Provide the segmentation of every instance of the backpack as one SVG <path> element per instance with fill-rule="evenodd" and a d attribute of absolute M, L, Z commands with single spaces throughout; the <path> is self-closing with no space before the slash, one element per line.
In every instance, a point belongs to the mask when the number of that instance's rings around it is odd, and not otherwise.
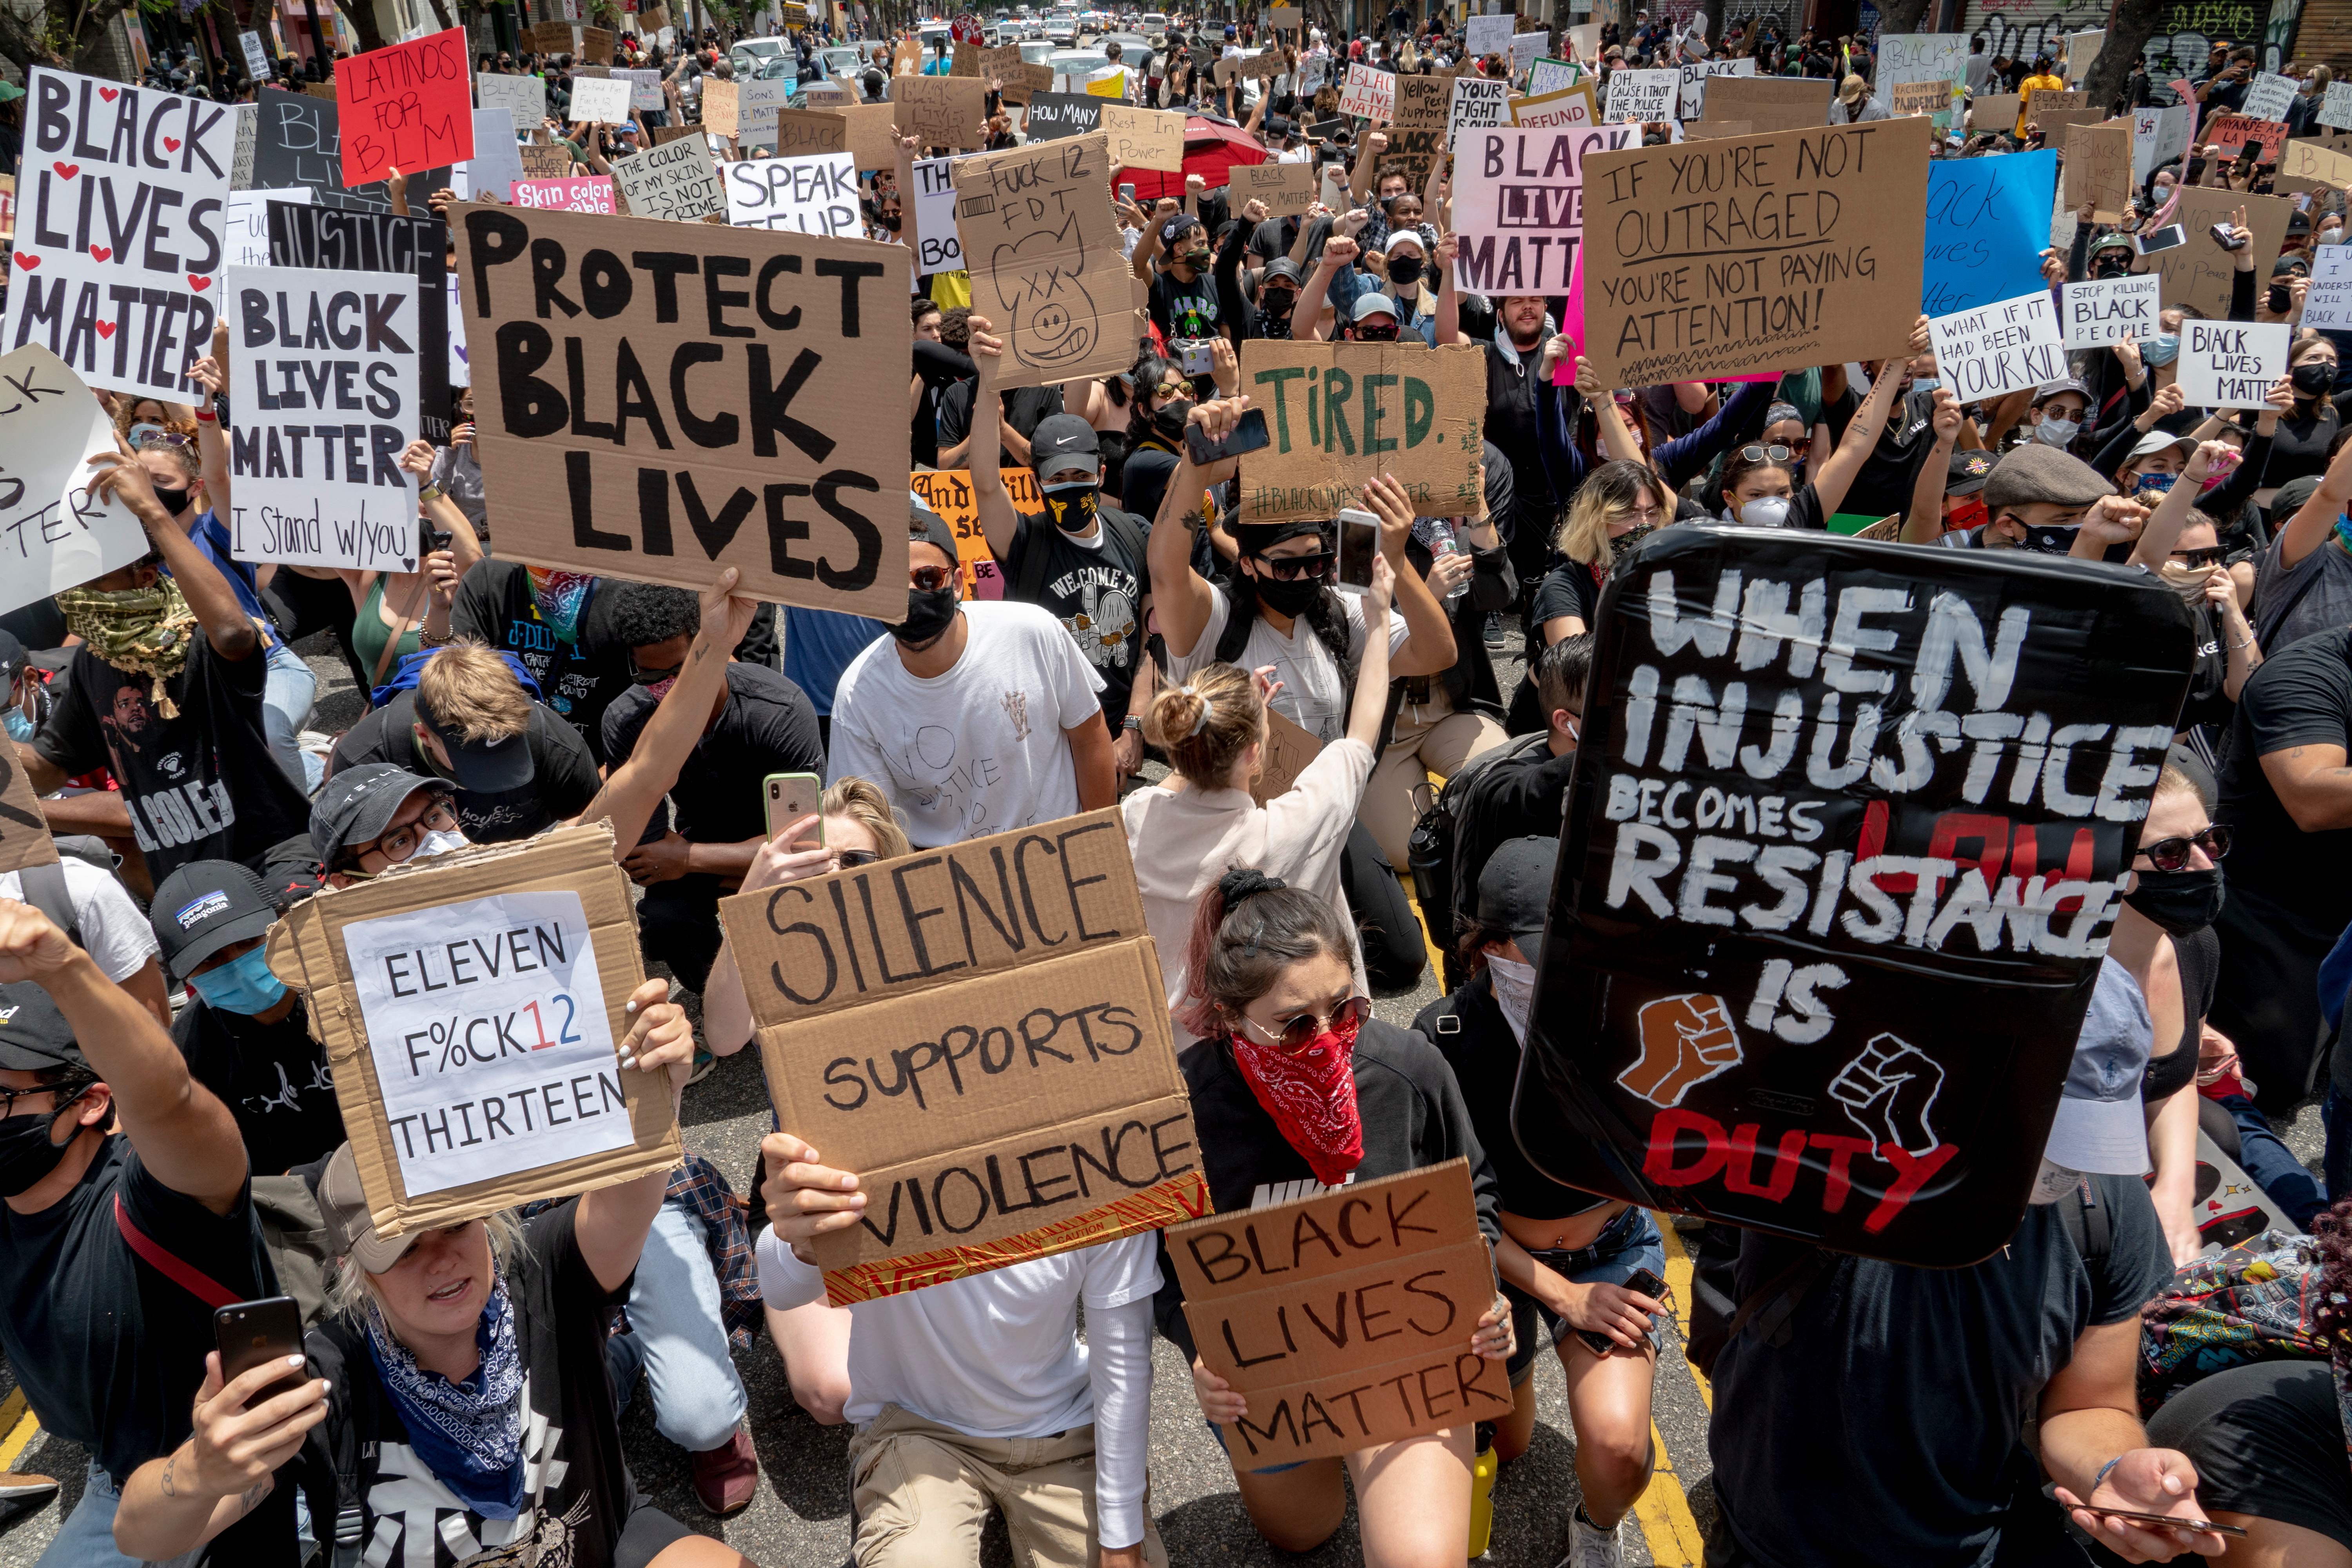
<path fill-rule="evenodd" d="M 61 861 L 19 868 L 21 900 L 38 910 L 78 947 L 86 946 L 79 922 L 79 913 L 71 897 Z"/>
<path fill-rule="evenodd" d="M 1423 917 L 1444 928 L 1429 932 L 1443 956 L 1444 989 L 1451 991 L 1461 984 L 1460 961 L 1453 947 L 1465 912 L 1462 896 L 1475 889 L 1480 866 L 1466 863 L 1470 858 L 1459 825 L 1474 817 L 1473 792 L 1498 762 L 1528 756 L 1549 745 L 1548 731 L 1514 738 L 1471 759 L 1453 774 L 1416 820 L 1409 839 L 1409 869 Z"/>

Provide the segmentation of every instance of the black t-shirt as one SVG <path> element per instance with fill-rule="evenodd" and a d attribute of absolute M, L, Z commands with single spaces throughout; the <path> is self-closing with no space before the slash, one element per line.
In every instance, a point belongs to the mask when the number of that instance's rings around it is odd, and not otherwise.
<path fill-rule="evenodd" d="M 477 845 L 525 839 L 585 810 L 601 784 L 590 747 L 575 725 L 562 721 L 543 704 L 533 703 L 525 740 L 533 763 L 533 776 L 519 788 L 487 795 L 456 788 L 454 805 L 466 837 Z M 383 707 L 363 715 L 333 747 L 334 772 L 364 763 L 389 763 L 425 777 L 447 778 L 416 745 L 415 736 L 416 693 L 403 691 Z"/>
<path fill-rule="evenodd" d="M 727 668 L 728 698 L 716 725 L 701 738 L 668 794 L 677 809 L 677 830 L 690 841 L 710 844 L 735 843 L 766 835 L 763 779 L 773 773 L 825 773 L 825 757 L 813 705 L 800 688 L 779 671 L 737 661 Z M 615 768 L 629 758 L 658 703 L 644 687 L 633 686 L 606 710 L 604 721 L 607 753 Z"/>
<path fill-rule="evenodd" d="M 237 1122 L 254 1173 L 278 1174 L 331 1154 L 346 1137 L 323 1047 L 310 1035 L 305 1003 L 298 997 L 287 1016 L 273 1023 L 211 1006 L 196 996 L 173 1022 L 173 1036 L 194 1078 L 227 1106 Z"/>
<path fill-rule="evenodd" d="M 2305 637 L 2263 661 L 2242 688 L 2220 784 L 2219 818 L 2235 826 L 2235 840 L 2225 869 L 2228 882 L 2281 903 L 2316 930 L 2339 931 L 2352 919 L 2352 827 L 2305 832 L 2279 801 L 2261 763 L 2261 756 L 2302 745 L 2352 746 L 2352 628 L 2339 628 Z"/>
<path fill-rule="evenodd" d="M 1969 1568 L 1990 1556 L 2002 1511 L 2037 1482 L 2011 1466 L 2041 1392 L 2088 1329 L 2129 1321 L 2171 1278 L 2171 1261 L 2146 1186 L 2133 1177 L 2089 1177 L 2112 1225 L 2109 1251 L 2096 1268 L 2078 1251 L 2058 1204 L 2029 1207 L 2009 1245 L 1970 1268 L 1932 1269 L 1844 1257 L 1813 1280 L 1793 1312 L 1785 1345 L 1746 1331 L 1727 1343 L 1716 1364 L 1711 1441 L 1717 1493 L 1740 1547 L 1766 1568 Z M 1743 1238 L 1732 1299 L 1744 1300 L 1797 1258 L 1797 1245 L 1749 1232 Z"/>
<path fill-rule="evenodd" d="M 121 789 L 151 876 L 159 883 L 182 865 L 203 858 L 230 859 L 260 871 L 273 846 L 307 833 L 310 805 L 272 756 L 264 725 L 261 697 L 268 669 L 259 647 L 241 661 L 222 658 L 198 629 L 183 670 L 163 688 L 178 716 L 166 720 L 152 697 L 152 678 L 118 670 L 84 646 L 76 652 L 68 686 L 34 743 L 41 754 L 70 777 L 110 764 Z"/>
<path fill-rule="evenodd" d="M 1121 478 L 1123 509 L 1148 526 L 1156 521 L 1169 484 L 1180 463 L 1174 451 L 1154 445 L 1132 447 L 1125 459 Z"/>
<path fill-rule="evenodd" d="M 1538 631 L 1551 619 L 1572 616 L 1580 621 L 1586 633 L 1597 630 L 1597 609 L 1601 589 L 1593 580 L 1591 568 L 1582 562 L 1564 561 L 1553 566 L 1539 583 L 1533 603 L 1532 622 Z"/>
<path fill-rule="evenodd" d="M 504 1547 L 514 1553 L 485 1561 L 530 1563 L 524 1543 L 535 1542 L 541 1568 L 606 1568 L 635 1500 L 623 1456 L 614 1397 L 604 1355 L 607 1309 L 627 1299 L 627 1286 L 607 1293 L 579 1252 L 573 1230 L 576 1199 L 523 1222 L 524 1244 L 506 1276 L 523 1371 L 525 1507 L 514 1521 L 490 1521 L 471 1510 L 434 1477 L 415 1452 L 394 1401 L 383 1385 L 358 1321 L 346 1315 L 320 1323 L 306 1336 L 313 1370 L 331 1383 L 328 1416 L 311 1434 L 299 1460 L 316 1519 L 322 1498 L 334 1487 L 334 1456 L 355 1446 L 364 1537 L 389 1562 L 444 1568 Z"/>
<path fill-rule="evenodd" d="M 1490 973 L 1483 971 L 1454 992 L 1430 1004 L 1415 1017 L 1413 1027 L 1437 1048 L 1453 1070 L 1480 1143 L 1495 1170 L 1499 1210 L 1531 1219 L 1556 1219 L 1589 1212 L 1609 1201 L 1597 1194 L 1560 1184 L 1537 1168 L 1525 1155 L 1511 1127 L 1511 1108 L 1521 1059 L 1521 1047 L 1493 996 Z"/>
<path fill-rule="evenodd" d="M 127 1136 L 110 1135 L 81 1181 L 65 1199 L 38 1214 L 22 1215 L 0 1205 L 0 1346 L 44 1427 L 89 1449 L 119 1483 L 142 1463 L 165 1453 L 190 1433 L 192 1400 L 204 1377 L 205 1355 L 215 1346 L 211 1307 L 135 1257 L 114 1217 L 117 1196 L 136 1229 L 245 1300 L 273 1293 L 275 1287 L 247 1194 L 223 1216 L 152 1176 Z"/>
<path fill-rule="evenodd" d="M 1189 283 L 1179 280 L 1171 271 L 1157 273 L 1150 286 L 1150 317 L 1168 341 L 1207 338 L 1216 335 L 1219 315 L 1214 276 L 1206 270 Z"/>
<path fill-rule="evenodd" d="M 1850 488 L 1840 511 L 1878 518 L 1908 512 L 1917 475 L 1935 442 L 1928 421 L 1933 410 L 1933 389 L 1916 385 L 1901 395 L 1874 447 Z M 1843 441 L 1845 426 L 1861 408 L 1862 397 L 1850 386 L 1842 398 L 1823 406 L 1822 418 L 1830 426 L 1833 444 Z"/>
<path fill-rule="evenodd" d="M 1063 412 L 1063 388 L 1058 384 L 1041 387 L 1024 387 L 1000 393 L 1000 421 L 1027 439 L 1033 437 L 1037 425 L 1046 416 Z M 947 387 L 939 397 L 938 447 L 950 448 L 966 441 L 971 432 L 971 398 L 978 383 L 965 379 Z M 1017 467 L 1011 455 L 999 447 L 999 467 Z M 968 451 L 960 466 L 969 468 L 975 459 Z"/>
<path fill-rule="evenodd" d="M 453 635 L 481 640 L 519 658 L 538 684 L 547 706 L 579 731 L 594 763 L 606 763 L 601 724 L 604 709 L 631 684 L 627 649 L 611 634 L 615 598 L 610 582 L 601 582 L 591 593 L 577 623 L 575 642 L 562 642 L 539 614 L 525 567 L 514 563 L 486 559 L 478 563 L 461 582 L 450 614 Z"/>
<path fill-rule="evenodd" d="M 1018 517 L 1010 552 L 1000 562 L 1010 598 L 1020 598 L 1020 586 L 1033 575 L 1039 585 L 1034 600 L 1057 618 L 1106 685 L 1100 694 L 1102 710 L 1115 727 L 1127 714 L 1130 689 L 1144 652 L 1145 631 L 1142 601 L 1150 583 L 1142 544 L 1148 529 L 1143 520 L 1106 505 L 1099 508 L 1096 538 L 1089 542 L 1074 541 L 1042 513 Z M 1043 572 L 1027 559 L 1033 550 L 1044 552 Z"/>

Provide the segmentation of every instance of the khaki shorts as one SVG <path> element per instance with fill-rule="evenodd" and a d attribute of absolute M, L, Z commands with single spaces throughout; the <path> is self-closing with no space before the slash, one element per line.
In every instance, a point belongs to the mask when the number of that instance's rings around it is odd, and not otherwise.
<path fill-rule="evenodd" d="M 1013 1558 L 1026 1568 L 1091 1568 L 1097 1559 L 1094 1428 L 1091 1423 L 1050 1437 L 1000 1439 L 973 1437 L 887 1405 L 877 1417 L 856 1433 L 849 1448 L 856 1517 L 853 1556 L 856 1568 L 952 1568 L 979 1562 L 982 1528 L 992 1509 L 1004 1514 Z M 1143 1546 L 1151 1568 L 1163 1568 L 1169 1560 L 1146 1500 Z"/>

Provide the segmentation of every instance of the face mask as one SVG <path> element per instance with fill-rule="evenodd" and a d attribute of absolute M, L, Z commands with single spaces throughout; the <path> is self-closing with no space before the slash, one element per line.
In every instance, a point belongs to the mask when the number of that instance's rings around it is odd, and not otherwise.
<path fill-rule="evenodd" d="M 436 830 L 428 833 L 412 854 L 411 860 L 416 860 L 467 847 L 470 843 L 460 830 Z"/>
<path fill-rule="evenodd" d="M 2035 1206 L 2046 1206 L 2076 1189 L 2084 1179 L 2082 1173 L 2054 1163 L 2045 1156 L 2042 1160 L 2032 1188 L 2029 1195 L 2029 1205 Z"/>
<path fill-rule="evenodd" d="M 2153 367 L 2171 363 L 2177 356 L 2179 346 L 2179 336 L 2176 333 L 2160 333 L 2141 344 L 2141 355 L 2144 363 Z"/>
<path fill-rule="evenodd" d="M 1205 268 L 1208 264 L 1210 253 L 1205 247 L 1184 251 L 1180 258 L 1187 266 L 1196 271 Z"/>
<path fill-rule="evenodd" d="M 1092 527 L 1097 515 L 1100 484 L 1092 480 L 1045 487 L 1043 492 L 1048 512 L 1056 526 L 1066 533 L 1083 533 Z"/>
<path fill-rule="evenodd" d="M 1153 414 L 1152 420 L 1155 430 L 1171 441 L 1181 437 L 1194 404 L 1191 399 L 1178 398 Z"/>
<path fill-rule="evenodd" d="M 1989 521 L 1989 511 L 1980 495 L 1970 495 L 1957 504 L 1946 517 L 1947 530 L 1965 531 L 1982 526 Z"/>
<path fill-rule="evenodd" d="M 1391 258 L 1389 263 L 1388 271 L 1391 282 L 1400 287 L 1409 287 L 1416 283 L 1422 276 L 1423 264 L 1421 258 L 1413 257 Z"/>
<path fill-rule="evenodd" d="M 1521 1045 L 1525 1043 L 1536 976 L 1535 966 L 1489 953 L 1487 960 L 1494 997 L 1515 1037 Z"/>
<path fill-rule="evenodd" d="M 63 1159 L 72 1136 L 64 1146 L 52 1142 L 49 1132 L 58 1111 L 87 1092 L 87 1087 L 59 1095 L 57 1108 L 47 1112 L 21 1114 L 0 1119 L 0 1198 L 19 1196 L 51 1173 Z"/>
<path fill-rule="evenodd" d="M 1261 575 L 1255 581 L 1257 595 L 1262 605 L 1278 614 L 1294 618 L 1302 615 L 1319 599 L 1323 585 L 1320 579 L 1283 581 Z"/>
<path fill-rule="evenodd" d="M 2126 903 L 2174 937 L 2185 936 L 2208 926 L 2217 918 L 2225 900 L 2225 888 L 2219 867 L 2206 869 L 2185 868 L 2175 871 L 2151 870 L 2137 871 L 2135 889 L 2124 895 Z"/>
<path fill-rule="evenodd" d="M 2339 228 L 2327 228 L 2320 231 L 2317 237 L 2317 243 L 2321 245 L 2333 245 L 2342 243 L 2343 237 L 2343 230 Z"/>
<path fill-rule="evenodd" d="M 2035 426 L 2035 438 L 2044 444 L 2062 447 L 2070 443 L 2080 431 L 2081 426 L 2079 421 L 2058 418 L 2046 418 Z"/>
<path fill-rule="evenodd" d="M 158 500 L 168 513 L 175 517 L 184 511 L 189 504 L 190 489 L 185 487 L 170 487 L 155 484 L 152 488 Z"/>
<path fill-rule="evenodd" d="M 36 727 L 32 720 L 19 710 L 12 708 L 5 715 L 5 730 L 9 738 L 16 741 L 27 742 L 31 741 L 36 731 Z"/>
<path fill-rule="evenodd" d="M 1912 390 L 1932 392 L 1942 384 L 1939 376 L 1920 376 L 1913 379 L 1910 384 Z"/>
<path fill-rule="evenodd" d="M 2134 496 L 2151 495 L 2159 497 L 2168 492 L 2179 476 L 2166 473 L 2149 473 L 2137 476 L 2134 480 Z"/>
<path fill-rule="evenodd" d="M 2290 378 L 2294 390 L 2303 395 L 2315 396 L 2330 390 L 2336 377 L 2336 365 L 2326 362 L 2306 361 L 2292 368 Z"/>
<path fill-rule="evenodd" d="M 1742 525 L 1772 528 L 1784 527 L 1792 504 L 1791 498 L 1780 496 L 1758 497 L 1741 504 L 1738 510 L 1737 520 Z"/>
<path fill-rule="evenodd" d="M 287 987 L 268 969 L 264 948 L 257 947 L 206 973 L 189 976 L 189 983 L 206 1004 L 216 1009 L 246 1015 L 256 1015 L 275 1005 L 285 994 Z"/>
<path fill-rule="evenodd" d="M 1268 289 L 1262 291 L 1259 308 L 1260 313 L 1276 320 L 1287 321 L 1296 304 L 1296 292 L 1288 289 Z"/>
<path fill-rule="evenodd" d="M 928 593 L 911 586 L 908 590 L 908 609 L 906 620 L 889 628 L 893 636 L 903 644 L 917 646 L 928 644 L 946 631 L 958 613 L 959 605 L 955 584 L 951 581 L 938 591 Z"/>

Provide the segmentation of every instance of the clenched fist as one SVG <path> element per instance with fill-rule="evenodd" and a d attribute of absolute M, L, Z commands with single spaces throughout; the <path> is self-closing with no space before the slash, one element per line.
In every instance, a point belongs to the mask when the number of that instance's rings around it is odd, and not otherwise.
<path fill-rule="evenodd" d="M 1615 1079 L 1625 1089 L 1662 1109 L 1675 1108 L 1691 1088 L 1739 1064 L 1744 1055 L 1721 997 L 1695 994 L 1664 998 L 1644 1005 L 1637 1016 L 1643 1054 Z"/>
<path fill-rule="evenodd" d="M 1943 1067 L 1899 1037 L 1883 1033 L 1873 1037 L 1859 1056 L 1846 1065 L 1829 1086 L 1829 1094 L 1843 1107 L 1847 1118 L 1876 1145 L 1893 1144 L 1914 1157 L 1924 1156 L 1943 1142 L 1928 1120 L 1945 1077 Z"/>

